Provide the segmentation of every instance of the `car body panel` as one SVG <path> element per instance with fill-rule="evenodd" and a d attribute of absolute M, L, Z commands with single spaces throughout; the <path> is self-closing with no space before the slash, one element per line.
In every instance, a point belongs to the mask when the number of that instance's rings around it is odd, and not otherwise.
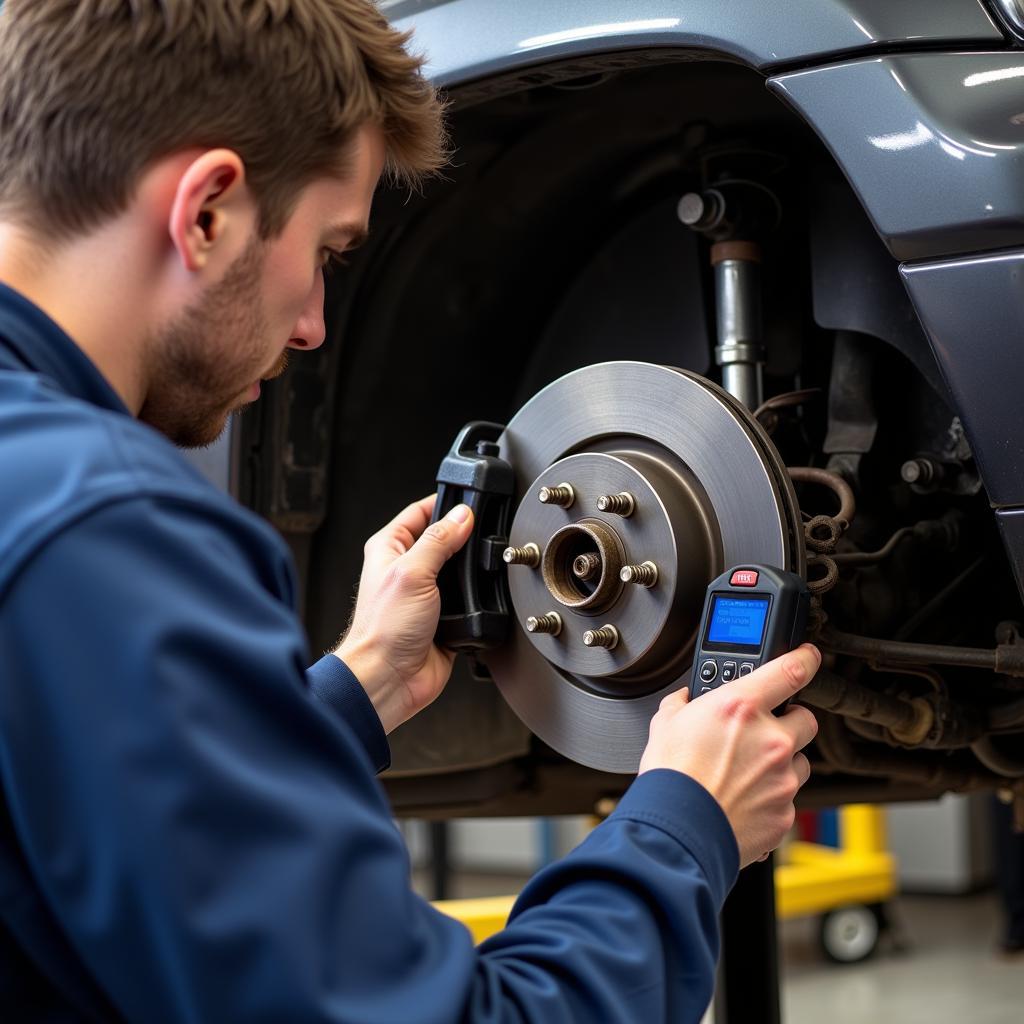
<path fill-rule="evenodd" d="M 1024 53 L 907 53 L 859 60 L 772 78 L 768 87 L 790 102 L 819 134 L 847 176 L 884 242 L 899 260 L 912 260 L 1024 244 L 1024 107 Z"/>
<path fill-rule="evenodd" d="M 1020 591 L 1024 594 L 1024 508 L 1013 510 L 1000 510 L 996 516 L 1005 547 L 1010 554 L 1013 571 Z"/>
<path fill-rule="evenodd" d="M 482 3 L 477 0 L 419 1 L 381 4 L 399 28 L 414 30 L 413 48 L 428 54 L 427 72 L 438 85 L 446 86 L 582 55 L 626 49 L 671 48 L 722 54 L 760 69 L 799 62 L 817 63 L 847 52 L 885 46 L 1001 45 L 1005 39 L 979 0 L 731 0 L 567 0 L 557 3 Z"/>
<path fill-rule="evenodd" d="M 997 506 L 1024 505 L 1024 414 L 1021 403 L 1024 381 L 1024 251 L 1015 251 L 902 267 L 903 278 L 927 333 L 970 442 L 991 502 Z M 1024 563 L 1024 530 L 1003 523 L 1003 538 L 1014 543 L 1009 552 L 1019 572 Z M 1024 589 L 1024 575 L 1017 578 Z"/>

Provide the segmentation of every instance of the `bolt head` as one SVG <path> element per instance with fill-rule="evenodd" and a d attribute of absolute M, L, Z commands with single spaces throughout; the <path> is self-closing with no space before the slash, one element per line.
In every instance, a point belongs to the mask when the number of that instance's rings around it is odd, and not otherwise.
<path fill-rule="evenodd" d="M 685 194 L 679 201 L 677 207 L 677 214 L 679 219 L 684 225 L 691 226 L 698 223 L 704 217 L 706 205 L 702 196 L 696 192 Z"/>

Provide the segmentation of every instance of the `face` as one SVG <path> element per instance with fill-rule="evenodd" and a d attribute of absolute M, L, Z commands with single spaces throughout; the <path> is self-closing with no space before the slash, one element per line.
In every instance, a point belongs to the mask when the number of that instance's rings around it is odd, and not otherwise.
<path fill-rule="evenodd" d="M 367 125 L 356 134 L 351 161 L 343 177 L 318 179 L 305 188 L 281 235 L 267 242 L 254 237 L 217 283 L 209 287 L 198 301 L 161 330 L 147 346 L 151 359 L 150 384 L 139 417 L 185 448 L 210 445 L 222 432 L 231 413 L 259 398 L 261 381 L 277 376 L 285 370 L 289 349 L 312 350 L 324 343 L 324 265 L 365 238 L 372 198 L 382 171 L 385 151 L 382 133 Z"/>

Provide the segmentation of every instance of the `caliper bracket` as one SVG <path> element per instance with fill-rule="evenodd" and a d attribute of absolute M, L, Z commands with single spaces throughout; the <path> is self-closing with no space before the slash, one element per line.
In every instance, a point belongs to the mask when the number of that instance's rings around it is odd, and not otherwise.
<path fill-rule="evenodd" d="M 507 637 L 511 617 L 506 568 L 502 556 L 507 543 L 515 478 L 511 465 L 500 457 L 497 441 L 505 428 L 500 424 L 479 421 L 469 423 L 461 430 L 439 469 L 437 478 L 438 494 L 432 521 L 437 522 L 459 503 L 466 503 L 474 512 L 474 529 L 465 546 L 442 569 L 438 582 L 441 598 L 441 614 L 436 637 L 440 645 L 459 652 L 470 653 L 500 646 Z"/>

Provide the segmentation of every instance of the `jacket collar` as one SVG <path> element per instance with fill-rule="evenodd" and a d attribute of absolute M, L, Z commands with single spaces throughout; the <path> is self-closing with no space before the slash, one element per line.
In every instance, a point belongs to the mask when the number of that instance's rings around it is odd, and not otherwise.
<path fill-rule="evenodd" d="M 38 307 L 14 289 L 0 283 L 0 369 L 35 372 L 47 378 L 61 390 L 68 394 L 105 409 L 131 415 L 128 409 L 94 364 L 66 333 Z"/>

